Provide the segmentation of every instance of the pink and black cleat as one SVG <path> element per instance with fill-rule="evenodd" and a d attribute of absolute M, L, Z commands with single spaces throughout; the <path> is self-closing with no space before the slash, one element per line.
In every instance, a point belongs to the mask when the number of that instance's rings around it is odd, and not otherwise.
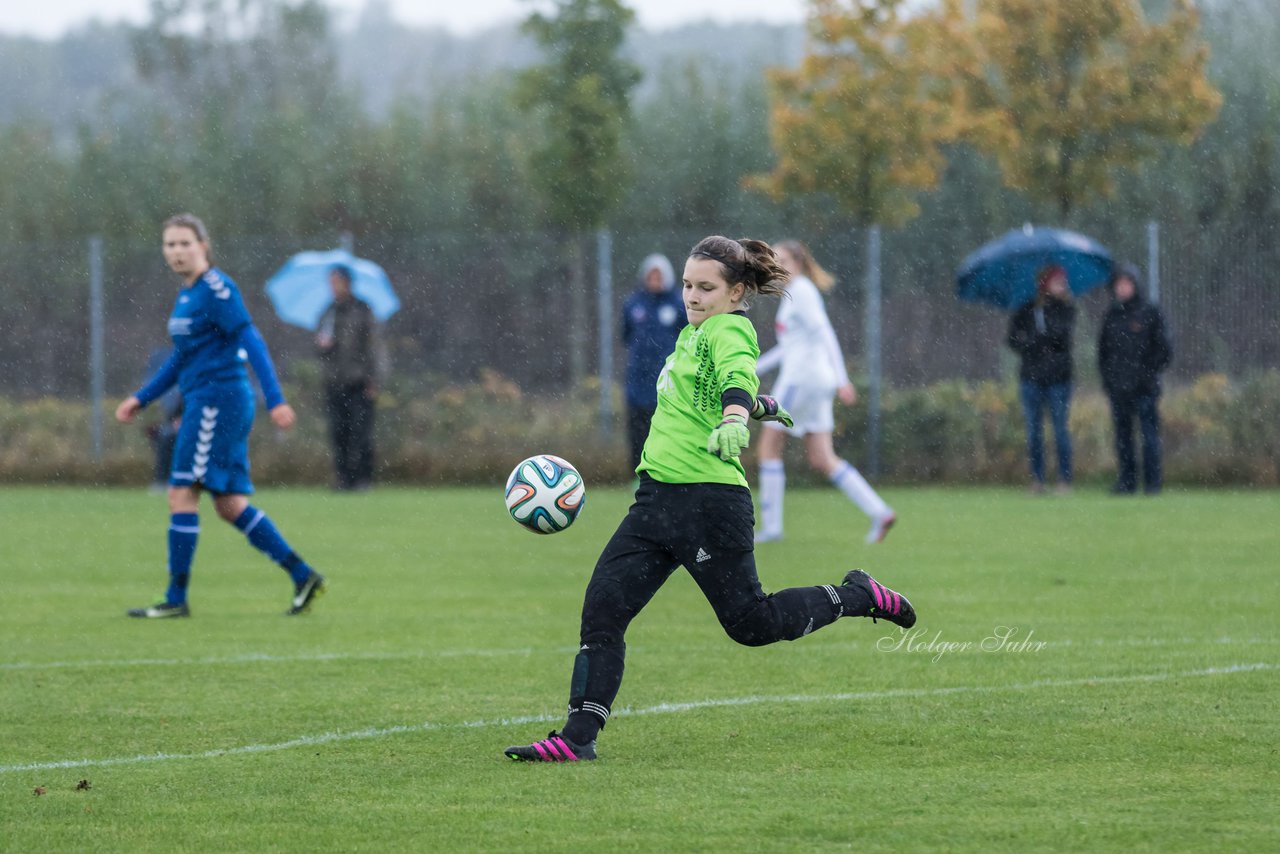
<path fill-rule="evenodd" d="M 911 628 L 916 622 L 916 614 L 912 605 L 905 597 L 881 584 L 864 571 L 857 568 L 848 572 L 842 582 L 842 586 L 863 588 L 870 596 L 870 613 L 866 615 L 872 617 L 874 621 L 882 619 L 904 628 Z"/>
<path fill-rule="evenodd" d="M 535 742 L 529 745 L 508 747 L 504 751 L 505 755 L 514 761 L 541 762 L 563 762 L 588 761 L 597 759 L 594 741 L 581 745 L 575 744 L 562 737 L 558 732 L 552 731 L 546 739 Z"/>

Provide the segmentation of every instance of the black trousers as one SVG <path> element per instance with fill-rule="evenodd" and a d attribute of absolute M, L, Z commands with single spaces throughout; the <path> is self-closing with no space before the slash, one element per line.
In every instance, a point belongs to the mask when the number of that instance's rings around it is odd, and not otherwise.
<path fill-rule="evenodd" d="M 1141 395 L 1110 396 L 1118 469 L 1116 491 L 1125 492 L 1137 491 L 1137 466 L 1134 437 L 1134 420 L 1138 422 L 1142 438 L 1142 468 L 1144 487 L 1147 492 L 1158 492 L 1162 486 L 1162 452 L 1157 394 Z"/>
<path fill-rule="evenodd" d="M 342 489 L 366 486 L 373 480 L 373 447 L 374 403 L 366 394 L 364 384 L 346 386 L 329 386 L 326 390 L 327 412 L 330 424 L 330 434 L 334 455 L 336 485 Z"/>
<path fill-rule="evenodd" d="M 862 602 L 863 591 L 831 585 L 785 589 L 766 596 L 759 582 L 754 557 L 752 494 L 745 487 L 714 484 L 664 484 L 642 475 L 633 505 L 600 556 L 585 594 L 581 623 L 580 650 L 575 662 L 570 692 L 570 725 L 576 725 L 577 740 L 587 740 L 606 722 L 623 676 L 626 628 L 675 570 L 683 565 L 697 583 L 729 637 L 743 645 L 758 646 L 799 638 L 827 625 L 844 614 L 868 613 L 870 602 Z M 593 718 L 591 731 L 583 733 L 583 717 Z"/>
<path fill-rule="evenodd" d="M 630 449 L 631 471 L 635 470 L 639 465 L 643 448 L 648 436 L 655 408 L 647 408 L 628 404 L 627 421 L 628 436 Z"/>
<path fill-rule="evenodd" d="M 173 467 L 173 457 L 176 444 L 177 432 L 170 427 L 165 426 L 158 429 L 152 440 L 154 452 L 153 475 L 153 484 L 158 485 L 167 485 L 170 473 Z"/>

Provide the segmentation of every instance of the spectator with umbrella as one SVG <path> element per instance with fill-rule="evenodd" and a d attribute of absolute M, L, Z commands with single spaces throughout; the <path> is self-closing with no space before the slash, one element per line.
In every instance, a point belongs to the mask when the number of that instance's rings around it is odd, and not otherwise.
<path fill-rule="evenodd" d="M 1050 265 L 1037 273 L 1035 298 L 1018 309 L 1011 317 L 1007 343 L 1020 357 L 1020 394 L 1026 426 L 1032 493 L 1041 494 L 1045 488 L 1045 472 L 1043 438 L 1043 413 L 1048 410 L 1054 433 L 1058 468 L 1057 490 L 1061 493 L 1070 492 L 1072 477 L 1072 448 L 1068 425 L 1068 420 L 1072 383 L 1072 339 L 1076 312 L 1071 300 L 1066 272 L 1060 265 Z"/>
<path fill-rule="evenodd" d="M 385 372 L 385 359 L 378 325 L 369 305 L 352 294 L 353 270 L 346 265 L 336 264 L 328 271 L 334 300 L 321 318 L 315 341 L 324 371 L 327 410 L 333 447 L 337 488 L 341 490 L 365 490 L 372 484 L 374 455 L 373 438 L 375 404 L 380 384 Z"/>
<path fill-rule="evenodd" d="M 1036 228 L 1028 224 L 984 245 L 965 259 L 956 275 L 959 298 L 990 303 L 1005 309 L 1016 308 L 1010 321 L 1007 343 L 1020 357 L 1020 394 L 1025 417 L 1032 493 L 1044 493 L 1045 479 L 1042 418 L 1045 410 L 1049 411 L 1055 434 L 1060 492 L 1070 492 L 1072 476 L 1072 451 L 1068 420 L 1072 383 L 1072 337 L 1076 313 L 1071 298 L 1107 282 L 1113 264 L 1108 250 L 1090 237 L 1062 229 Z"/>
<path fill-rule="evenodd" d="M 399 302 L 383 269 L 369 260 L 359 259 L 340 249 L 330 252 L 304 252 L 293 257 L 268 283 L 267 291 L 282 319 L 315 331 L 315 344 L 322 364 L 331 440 L 334 452 L 335 489 L 362 491 L 372 485 L 374 462 L 373 430 L 376 398 L 386 373 L 386 357 L 378 322 L 398 310 Z"/>

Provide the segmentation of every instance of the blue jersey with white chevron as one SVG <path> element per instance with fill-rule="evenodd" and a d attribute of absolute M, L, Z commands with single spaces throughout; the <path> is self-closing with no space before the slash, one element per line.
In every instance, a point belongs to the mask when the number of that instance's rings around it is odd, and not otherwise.
<path fill-rule="evenodd" d="M 178 385 L 185 398 L 204 390 L 231 385 L 247 385 L 246 354 L 238 342 L 241 331 L 252 321 L 237 287 L 227 275 L 216 268 L 211 268 L 189 286 L 180 291 L 168 323 L 168 330 L 178 354 Z"/>

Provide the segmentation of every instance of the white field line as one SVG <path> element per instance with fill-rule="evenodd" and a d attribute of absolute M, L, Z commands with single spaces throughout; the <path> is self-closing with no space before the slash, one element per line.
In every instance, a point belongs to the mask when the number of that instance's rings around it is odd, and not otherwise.
<path fill-rule="evenodd" d="M 237 655 L 188 659 L 168 658 L 102 659 L 38 662 L 32 661 L 0 662 L 0 671 L 12 671 L 114 667 L 217 666 L 244 664 L 340 661 L 374 661 L 427 660 L 440 658 L 530 656 L 539 653 L 558 654 L 575 653 L 576 645 L 537 649 L 530 647 L 506 649 L 459 649 L 422 652 L 326 652 L 285 655 L 262 653 L 246 653 Z M 1229 638 L 1184 638 L 1136 638 L 1044 641 L 1046 648 L 1063 647 L 1130 647 L 1208 645 L 1243 646 L 1280 644 L 1280 638 Z M 806 644 L 806 648 L 824 647 L 857 648 L 859 643 L 818 641 Z M 632 652 L 645 650 L 643 645 L 630 645 Z"/>
<path fill-rule="evenodd" d="M 839 693 L 830 694 L 760 695 L 711 699 L 614 710 L 612 717 L 679 713 L 702 709 L 772 704 L 862 701 L 969 694 L 985 694 L 1082 686 L 1162 682 L 1183 679 L 1277 670 L 1280 666 L 1273 663 L 1252 663 L 1172 673 L 1168 672 L 1055 680 L 1043 680 L 999 686 L 966 686 Z M 19 772 L 142 764 L 168 761 L 210 759 L 219 757 L 280 751 L 298 747 L 444 730 L 500 727 L 561 721 L 563 713 L 447 723 L 429 722 L 305 736 L 270 744 L 255 744 L 191 753 L 160 753 L 99 759 L 83 759 L 0 765 L 0 774 Z"/>

